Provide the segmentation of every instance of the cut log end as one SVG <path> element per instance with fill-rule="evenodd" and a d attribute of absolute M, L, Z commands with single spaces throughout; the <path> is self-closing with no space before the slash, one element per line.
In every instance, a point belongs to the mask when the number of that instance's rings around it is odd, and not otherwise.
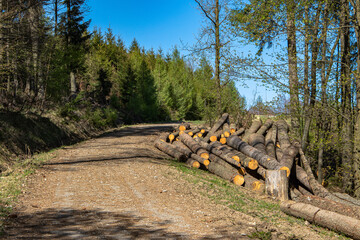
<path fill-rule="evenodd" d="M 200 168 L 200 163 L 198 161 L 195 161 L 192 163 L 192 167 L 196 168 Z"/>
<path fill-rule="evenodd" d="M 179 136 L 185 133 L 184 131 L 180 131 L 179 134 Z"/>
<path fill-rule="evenodd" d="M 193 136 L 194 134 L 194 133 L 190 131 L 189 133 L 188 131 L 188 135 Z"/>
<path fill-rule="evenodd" d="M 207 160 L 209 159 L 209 153 L 201 153 L 200 156 L 201 157 Z"/>
<path fill-rule="evenodd" d="M 262 182 L 260 181 L 256 181 L 254 182 L 253 182 L 251 186 L 252 186 L 252 190 L 257 191 L 264 190 L 265 186 L 266 185 Z"/>
<path fill-rule="evenodd" d="M 225 137 L 222 137 L 220 140 L 221 145 L 222 144 L 226 144 L 226 142 L 227 142 Z"/>
<path fill-rule="evenodd" d="M 213 142 L 217 141 L 217 136 L 211 136 L 210 139 L 211 142 Z"/>
<path fill-rule="evenodd" d="M 240 157 L 235 155 L 236 156 L 232 156 L 232 159 L 237 160 L 235 161 L 240 162 Z"/>
<path fill-rule="evenodd" d="M 198 133 L 197 136 L 199 137 L 203 137 L 203 134 L 202 133 Z"/>
<path fill-rule="evenodd" d="M 245 168 L 241 167 L 238 169 L 238 171 L 241 175 L 245 175 L 246 173 L 246 172 Z"/>
<path fill-rule="evenodd" d="M 168 137 L 171 143 L 175 138 L 175 135 L 174 134 L 170 134 Z"/>
<path fill-rule="evenodd" d="M 201 129 L 200 133 L 201 132 L 203 134 L 207 131 L 205 129 Z"/>
<path fill-rule="evenodd" d="M 233 180 L 233 183 L 236 185 L 241 186 L 243 185 L 245 181 L 243 176 L 241 175 L 236 175 Z"/>
<path fill-rule="evenodd" d="M 209 167 L 210 161 L 209 160 L 204 160 L 203 164 L 207 167 L 208 165 Z"/>
<path fill-rule="evenodd" d="M 224 134 L 224 135 L 226 138 L 230 136 L 231 135 L 230 132 L 225 131 Z"/>
<path fill-rule="evenodd" d="M 290 175 L 290 169 L 288 167 L 284 166 L 279 169 L 281 170 L 286 170 L 287 177 L 291 176 Z"/>
<path fill-rule="evenodd" d="M 258 161 L 254 159 L 251 159 L 248 164 L 248 168 L 252 170 L 256 170 L 259 166 Z"/>

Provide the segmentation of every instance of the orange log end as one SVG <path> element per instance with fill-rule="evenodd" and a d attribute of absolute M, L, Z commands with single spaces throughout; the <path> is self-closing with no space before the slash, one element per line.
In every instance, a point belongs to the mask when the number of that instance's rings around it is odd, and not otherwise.
<path fill-rule="evenodd" d="M 201 133 L 205 133 L 205 129 L 201 129 L 200 133 L 201 131 Z"/>
<path fill-rule="evenodd" d="M 210 139 L 211 142 L 217 141 L 217 137 L 215 136 L 211 136 Z"/>
<path fill-rule="evenodd" d="M 198 137 L 202 137 L 204 135 L 202 133 L 198 133 L 197 135 Z"/>
<path fill-rule="evenodd" d="M 179 134 L 179 136 L 185 133 L 184 131 L 180 131 Z"/>
<path fill-rule="evenodd" d="M 189 137 L 190 136 L 193 136 L 194 134 L 194 133 L 190 131 L 191 132 L 188 132 Z"/>
<path fill-rule="evenodd" d="M 252 170 L 256 170 L 257 169 L 259 165 L 258 166 L 258 161 L 254 159 L 251 159 L 248 164 L 248 168 Z"/>
<path fill-rule="evenodd" d="M 183 125 L 180 125 L 179 130 L 180 131 L 185 131 L 186 129 L 187 128 Z"/>
<path fill-rule="evenodd" d="M 281 170 L 286 170 L 287 174 L 287 177 L 291 176 L 290 175 L 290 169 L 288 167 L 284 166 L 279 169 Z"/>
<path fill-rule="evenodd" d="M 198 161 L 194 161 L 192 165 L 192 167 L 196 168 L 200 168 L 200 163 Z"/>
<path fill-rule="evenodd" d="M 223 137 L 220 139 L 220 143 L 225 144 L 226 144 L 226 139 L 227 138 Z"/>
<path fill-rule="evenodd" d="M 210 161 L 208 160 L 204 160 L 203 164 L 207 167 L 210 163 Z"/>
<path fill-rule="evenodd" d="M 236 185 L 241 186 L 243 185 L 245 181 L 243 176 L 241 175 L 236 175 L 233 180 L 233 183 Z"/>
<path fill-rule="evenodd" d="M 252 183 L 252 190 L 255 190 L 256 191 L 261 189 L 264 184 L 260 181 L 256 181 Z"/>
<path fill-rule="evenodd" d="M 276 144 L 276 147 L 279 148 L 280 148 L 280 144 Z"/>
<path fill-rule="evenodd" d="M 240 162 L 240 157 L 235 155 L 231 157 L 238 162 Z"/>
<path fill-rule="evenodd" d="M 230 132 L 226 132 L 228 131 L 224 132 L 224 137 L 228 138 L 230 136 Z"/>
<path fill-rule="evenodd" d="M 201 153 L 200 156 L 205 159 L 207 159 L 205 160 L 209 159 L 209 154 L 205 152 L 206 153 Z"/>
<path fill-rule="evenodd" d="M 230 134 L 232 134 L 236 132 L 236 129 L 232 128 L 231 130 L 230 128 Z"/>
<path fill-rule="evenodd" d="M 175 138 L 174 134 L 170 134 L 168 137 L 171 143 Z"/>

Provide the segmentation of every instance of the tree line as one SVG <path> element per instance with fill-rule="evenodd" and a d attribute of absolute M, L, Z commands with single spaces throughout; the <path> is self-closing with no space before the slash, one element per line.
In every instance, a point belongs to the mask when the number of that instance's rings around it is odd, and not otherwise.
<path fill-rule="evenodd" d="M 64 117 L 77 118 L 76 109 L 80 107 L 87 108 L 85 117 L 90 118 L 102 125 L 108 122 L 116 123 L 115 119 L 120 119 L 125 122 L 142 122 L 186 119 L 191 120 L 205 119 L 210 120 L 216 118 L 214 97 L 216 93 L 212 67 L 204 55 L 198 62 L 190 62 L 184 58 L 176 48 L 170 53 L 165 53 L 161 50 L 143 49 L 135 39 L 127 50 L 124 42 L 112 33 L 110 28 L 104 31 L 100 29 L 89 30 L 90 20 L 83 18 L 88 10 L 85 0 L 28 0 L 20 1 L 0 0 L 0 67 L 0 95 L 1 109 L 11 111 L 28 111 L 32 109 L 44 109 L 48 107 L 60 108 L 60 114 Z M 229 82 L 221 91 L 224 100 L 221 106 L 222 111 L 228 111 L 239 117 L 245 106 L 245 100 L 239 95 L 234 82 Z M 103 117 L 104 121 L 96 120 Z M 95 105 L 102 110 L 95 109 Z"/>

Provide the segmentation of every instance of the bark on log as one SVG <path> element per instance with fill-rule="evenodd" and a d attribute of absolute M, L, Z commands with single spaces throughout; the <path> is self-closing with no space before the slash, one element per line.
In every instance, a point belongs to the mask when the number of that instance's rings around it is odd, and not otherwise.
<path fill-rule="evenodd" d="M 279 162 L 283 155 L 283 152 L 280 146 L 280 144 L 281 143 L 277 142 L 275 148 L 276 158 Z"/>
<path fill-rule="evenodd" d="M 241 175 L 239 175 L 238 171 L 235 169 L 231 167 L 224 167 L 224 165 L 218 162 L 222 159 L 217 158 L 213 158 L 213 161 L 211 161 L 208 167 L 208 170 L 213 173 L 225 179 L 234 183 L 235 184 L 240 186 L 244 184 L 244 177 Z"/>
<path fill-rule="evenodd" d="M 276 122 L 278 134 L 277 136 L 280 143 L 281 148 L 283 151 L 289 147 L 291 146 L 290 140 L 288 135 L 289 127 L 285 120 L 280 120 Z"/>
<path fill-rule="evenodd" d="M 240 129 L 233 133 L 232 135 L 238 136 L 242 135 L 245 131 L 245 128 L 240 128 Z"/>
<path fill-rule="evenodd" d="M 210 144 L 204 142 L 200 142 L 200 145 L 208 151 L 216 155 L 224 160 L 229 163 L 235 166 L 240 167 L 241 165 L 239 162 L 232 158 L 234 155 L 229 151 L 222 151 L 221 148 L 217 148 L 221 146 L 221 144 L 217 142 L 214 142 Z"/>
<path fill-rule="evenodd" d="M 215 143 L 211 143 L 208 149 L 210 148 L 215 150 L 217 151 L 221 151 L 221 155 L 229 156 L 230 157 L 241 164 L 243 166 L 252 170 L 256 170 L 259 166 L 258 162 L 254 159 L 246 156 L 240 152 L 237 151 L 233 149 L 229 149 L 225 146 L 222 145 L 218 142 L 213 142 Z"/>
<path fill-rule="evenodd" d="M 360 206 L 360 200 L 356 199 L 345 193 L 341 193 L 337 192 L 338 193 L 334 193 L 332 194 L 339 198 L 345 201 L 347 201 L 355 205 Z"/>
<path fill-rule="evenodd" d="M 284 150 L 283 155 L 279 162 L 280 162 L 280 165 L 284 166 L 284 170 L 288 171 L 287 172 L 287 177 L 290 177 L 291 170 L 293 166 L 295 157 L 298 153 L 298 148 L 297 148 L 293 146 L 289 146 L 288 148 Z"/>
<path fill-rule="evenodd" d="M 198 155 L 193 153 L 192 155 L 191 153 L 191 158 L 192 158 L 197 161 L 203 165 L 207 168 L 210 162 L 208 159 L 202 158 L 202 157 Z"/>
<path fill-rule="evenodd" d="M 179 147 L 179 150 L 189 158 L 190 158 L 193 153 L 185 144 L 180 141 L 174 141 L 176 142 L 171 143 L 175 146 Z"/>
<path fill-rule="evenodd" d="M 190 129 L 190 123 L 181 123 L 179 126 L 179 131 L 184 131 Z"/>
<path fill-rule="evenodd" d="M 200 132 L 200 129 L 198 128 L 193 128 L 195 129 L 190 129 L 185 131 L 185 133 L 186 133 L 191 136 L 193 136 Z"/>
<path fill-rule="evenodd" d="M 183 162 L 187 160 L 187 157 L 184 155 L 186 154 L 181 153 L 181 149 L 180 151 L 179 148 L 168 143 L 162 141 L 158 139 L 155 142 L 155 147 L 156 147 L 163 152 L 176 159 Z"/>
<path fill-rule="evenodd" d="M 292 201 L 285 201 L 280 204 L 280 209 L 287 214 L 297 217 L 302 218 L 312 223 L 315 223 L 322 226 L 336 231 L 341 232 L 355 239 L 360 239 L 360 220 L 339 214 L 331 211 L 323 210 L 317 207 L 313 206 L 309 204 L 299 203 Z"/>
<path fill-rule="evenodd" d="M 251 134 L 248 141 L 249 141 L 249 145 L 250 145 L 255 148 L 261 151 L 266 154 L 265 143 L 265 139 L 263 135 L 262 134 L 254 133 L 252 134 Z"/>
<path fill-rule="evenodd" d="M 236 128 L 236 124 L 232 123 L 231 125 L 230 123 L 230 134 L 234 134 L 235 133 L 237 129 Z"/>
<path fill-rule="evenodd" d="M 228 123 L 224 123 L 223 126 L 223 131 L 222 132 L 226 138 L 230 136 L 231 135 L 230 131 L 230 127 Z"/>
<path fill-rule="evenodd" d="M 169 142 L 168 135 L 169 137 L 169 133 L 163 132 L 165 133 L 161 133 L 158 138 L 160 140 L 164 142 Z"/>
<path fill-rule="evenodd" d="M 256 160 L 263 166 L 268 169 L 272 170 L 276 170 L 281 168 L 282 166 L 274 159 L 262 152 L 246 143 L 236 136 L 230 136 L 228 139 L 227 144 L 231 147 Z"/>
<path fill-rule="evenodd" d="M 220 157 L 216 155 L 211 153 L 209 159 L 211 162 L 215 162 L 223 166 L 228 169 L 231 169 L 231 172 L 234 168 L 238 173 L 239 174 L 244 175 L 246 172 L 242 170 L 242 169 L 238 167 L 234 167 L 234 166 L 230 164 Z"/>
<path fill-rule="evenodd" d="M 273 128 L 271 128 L 266 135 L 265 140 L 265 147 L 267 155 L 272 156 L 270 157 L 276 158 L 275 147 L 275 142 L 274 144 L 272 136 L 273 130 Z"/>
<path fill-rule="evenodd" d="M 227 144 L 233 148 L 258 161 L 260 165 L 270 170 L 278 170 L 283 167 L 277 160 L 271 157 L 252 147 L 242 140 L 236 136 L 230 136 L 227 140 Z M 300 167 L 296 165 L 296 178 L 306 187 L 310 189 L 310 185 L 308 181 L 306 172 Z"/>
<path fill-rule="evenodd" d="M 311 195 L 305 195 L 300 197 L 297 201 L 297 202 L 301 202 L 306 204 L 310 204 L 317 207 L 322 209 L 325 210 L 331 211 L 344 215 L 360 220 L 360 208 L 347 205 L 341 204 L 337 202 L 323 198 L 317 196 Z"/>
<path fill-rule="evenodd" d="M 265 125 L 264 123 L 256 133 L 259 134 L 264 135 L 267 130 L 270 129 L 273 124 L 273 120 L 269 119 L 267 119 L 265 123 Z"/>
<path fill-rule="evenodd" d="M 200 163 L 192 158 L 189 158 L 186 162 L 187 165 L 194 168 L 200 168 Z"/>
<path fill-rule="evenodd" d="M 265 185 L 264 181 L 256 179 L 256 178 L 248 174 L 247 174 L 243 176 L 245 180 L 244 187 L 245 187 L 252 190 L 257 192 L 262 193 L 265 191 Z"/>
<path fill-rule="evenodd" d="M 208 142 L 210 139 L 210 135 L 214 134 L 216 132 L 222 127 L 224 123 L 228 121 L 229 115 L 228 113 L 224 113 L 222 116 L 214 125 L 210 130 L 206 137 L 205 136 L 204 141 Z"/>
<path fill-rule="evenodd" d="M 201 156 L 202 158 L 207 159 L 209 158 L 209 154 L 205 149 L 200 146 L 200 144 L 195 141 L 192 137 L 187 134 L 182 134 L 180 137 L 180 139 L 192 152 Z"/>
<path fill-rule="evenodd" d="M 266 172 L 265 185 L 267 194 L 271 196 L 275 197 L 282 201 L 285 201 L 289 199 L 289 182 L 288 180 L 286 171 L 282 170 L 267 170 Z"/>
<path fill-rule="evenodd" d="M 245 134 L 243 138 L 241 139 L 246 142 L 248 141 L 248 139 L 252 133 L 256 133 L 258 131 L 262 124 L 261 120 L 256 119 L 254 120 L 253 120 L 252 124 L 249 129 L 245 131 Z"/>

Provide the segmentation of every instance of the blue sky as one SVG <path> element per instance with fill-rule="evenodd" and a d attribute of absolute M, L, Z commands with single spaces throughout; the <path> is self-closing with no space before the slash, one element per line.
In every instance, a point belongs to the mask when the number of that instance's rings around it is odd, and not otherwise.
<path fill-rule="evenodd" d="M 197 8 L 194 0 L 88 0 L 87 3 L 90 8 L 90 12 L 86 15 L 92 19 L 91 28 L 98 27 L 104 30 L 110 26 L 114 34 L 118 35 L 125 43 L 128 47 L 135 37 L 140 45 L 147 50 L 152 48 L 155 50 L 162 48 L 165 53 L 170 52 L 176 45 L 182 53 L 186 53 L 182 49 L 185 43 L 191 45 L 195 42 L 195 38 L 199 31 L 203 20 L 202 16 Z M 242 87 L 241 84 L 237 84 L 239 92 L 246 97 L 248 105 L 252 103 L 255 93 L 262 96 L 263 100 L 271 100 L 276 95 L 274 91 L 269 90 L 252 82 L 246 82 L 249 88 Z M 247 51 L 255 48 L 251 47 L 246 49 Z"/>

